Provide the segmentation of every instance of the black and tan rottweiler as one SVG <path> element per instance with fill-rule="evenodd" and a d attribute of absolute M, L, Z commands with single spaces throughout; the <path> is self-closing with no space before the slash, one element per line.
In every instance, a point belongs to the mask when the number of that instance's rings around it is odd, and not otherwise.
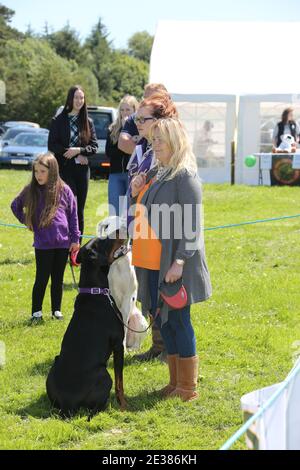
<path fill-rule="evenodd" d="M 107 370 L 108 361 L 112 353 L 114 358 L 115 387 L 116 397 L 122 409 L 126 407 L 123 388 L 124 338 L 124 328 L 117 316 L 104 289 L 108 289 L 108 281 L 107 277 L 110 265 L 113 261 L 114 252 L 122 245 L 123 240 L 106 238 L 106 239 L 95 238 L 82 247 L 77 256 L 77 260 L 81 265 L 79 288 L 79 293 L 76 298 L 73 315 L 63 339 L 60 353 L 55 359 L 47 378 L 46 386 L 48 396 L 53 406 L 59 409 L 63 415 L 69 416 L 82 408 L 88 409 L 91 415 L 106 409 L 112 386 L 112 380 Z"/>

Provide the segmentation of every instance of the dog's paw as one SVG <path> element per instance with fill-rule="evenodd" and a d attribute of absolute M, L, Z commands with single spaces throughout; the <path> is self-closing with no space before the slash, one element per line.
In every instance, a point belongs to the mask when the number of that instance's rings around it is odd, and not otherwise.
<path fill-rule="evenodd" d="M 125 398 L 121 397 L 123 398 L 119 398 L 118 400 L 120 407 L 120 409 L 122 412 L 127 410 L 128 406 L 127 402 L 126 402 Z"/>

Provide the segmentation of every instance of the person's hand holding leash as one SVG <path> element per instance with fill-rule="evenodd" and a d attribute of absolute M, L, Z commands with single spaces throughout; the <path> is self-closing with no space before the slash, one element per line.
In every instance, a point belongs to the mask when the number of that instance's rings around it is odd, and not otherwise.
<path fill-rule="evenodd" d="M 80 244 L 74 243 L 72 243 L 69 249 L 69 251 L 71 254 L 74 250 L 75 252 L 80 250 Z"/>
<path fill-rule="evenodd" d="M 168 271 L 165 277 L 165 281 L 168 283 L 173 283 L 175 282 L 182 277 L 183 269 L 183 265 L 179 265 L 175 260 L 172 265 Z"/>
<path fill-rule="evenodd" d="M 131 184 L 131 188 L 132 196 L 135 197 L 137 196 L 144 187 L 146 183 L 146 174 L 144 173 L 140 173 L 140 174 L 134 177 Z"/>

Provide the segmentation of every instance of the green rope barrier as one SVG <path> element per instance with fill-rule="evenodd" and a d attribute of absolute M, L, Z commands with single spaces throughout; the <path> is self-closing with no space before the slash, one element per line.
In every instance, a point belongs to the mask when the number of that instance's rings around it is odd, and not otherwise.
<path fill-rule="evenodd" d="M 295 215 L 275 217 L 271 218 L 263 219 L 259 219 L 252 221 L 248 221 L 237 223 L 204 228 L 204 231 L 211 231 L 223 229 L 232 228 L 250 225 L 261 223 L 265 223 L 283 220 L 291 219 L 300 217 L 300 214 L 295 214 Z M 8 224 L 0 221 L 0 226 L 8 228 L 26 229 L 27 227 L 24 225 L 12 224 Z M 89 239 L 94 238 L 95 234 L 94 236 L 90 235 L 83 235 L 83 238 Z"/>

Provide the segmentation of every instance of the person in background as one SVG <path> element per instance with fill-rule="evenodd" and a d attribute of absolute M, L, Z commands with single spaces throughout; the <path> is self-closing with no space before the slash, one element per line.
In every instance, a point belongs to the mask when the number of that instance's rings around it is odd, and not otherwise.
<path fill-rule="evenodd" d="M 11 205 L 12 212 L 21 223 L 26 225 L 34 234 L 34 242 L 36 265 L 36 275 L 32 293 L 32 321 L 42 321 L 42 306 L 46 288 L 51 275 L 51 297 L 52 317 L 59 320 L 63 318 L 61 310 L 63 278 L 69 252 L 78 250 L 80 246 L 79 241 L 80 235 L 78 224 L 76 200 L 70 188 L 60 179 L 57 159 L 50 153 L 42 154 L 34 161 L 31 181 L 14 200 Z"/>
<path fill-rule="evenodd" d="M 177 117 L 178 115 L 176 107 L 167 92 L 161 93 L 153 94 L 148 98 L 143 100 L 140 105 L 135 117 L 136 126 L 139 134 L 147 143 L 146 149 L 143 154 L 143 146 L 138 144 L 128 164 L 129 189 L 127 194 L 129 200 L 131 195 L 131 183 L 133 178 L 139 174 L 145 175 L 157 164 L 153 155 L 152 147 L 148 140 L 150 133 L 151 127 L 155 121 L 168 117 Z M 166 353 L 159 329 L 155 322 L 152 327 L 152 344 L 149 350 L 141 354 L 135 355 L 134 359 L 138 361 L 149 361 L 159 357 L 164 362 Z M 133 216 L 127 217 L 130 236 L 131 234 L 130 225 L 131 227 Z M 142 303 L 142 312 L 146 317 L 148 314 L 148 309 L 145 309 Z"/>
<path fill-rule="evenodd" d="M 84 90 L 78 85 L 69 88 L 64 109 L 52 119 L 48 140 L 48 148 L 55 156 L 58 162 L 60 174 L 61 178 L 69 185 L 77 199 L 77 204 L 79 227 L 82 237 L 84 230 L 84 209 L 86 201 L 90 176 L 90 171 L 87 157 L 93 155 L 97 152 L 98 146 L 96 134 L 93 122 L 88 116 L 87 108 Z"/>
<path fill-rule="evenodd" d="M 128 189 L 128 172 L 127 167 L 130 156 L 118 148 L 118 141 L 120 133 L 128 118 L 136 112 L 138 108 L 138 103 L 135 97 L 128 95 L 124 96 L 119 105 L 117 118 L 115 122 L 113 122 L 109 128 L 106 143 L 105 153 L 110 160 L 110 171 L 108 187 L 108 198 L 110 209 L 110 215 L 120 215 L 120 197 L 125 197 Z M 112 213 L 112 209 L 114 209 L 114 213 Z"/>
<path fill-rule="evenodd" d="M 284 110 L 281 117 L 281 121 L 274 127 L 272 142 L 274 147 L 277 148 L 281 143 L 281 137 L 285 134 L 291 134 L 294 138 L 296 143 L 299 143 L 299 138 L 300 130 L 299 126 L 294 119 L 294 112 L 293 108 L 289 107 Z"/>
<path fill-rule="evenodd" d="M 122 130 L 119 137 L 118 145 L 119 149 L 131 156 L 134 151 L 138 142 L 143 148 L 143 152 L 146 150 L 147 144 L 146 140 L 139 135 L 137 127 L 135 121 L 135 114 L 132 114 L 126 121 Z M 153 83 L 145 86 L 143 99 L 151 98 L 151 95 L 159 93 L 164 93 L 168 94 L 166 87 L 162 84 Z"/>
<path fill-rule="evenodd" d="M 138 284 L 138 298 L 150 311 L 160 329 L 167 350 L 170 380 L 168 384 L 160 391 L 163 397 L 180 397 L 184 402 L 197 398 L 198 358 L 196 351 L 196 342 L 194 330 L 191 322 L 190 309 L 192 304 L 204 301 L 210 297 L 212 292 L 209 272 L 206 261 L 204 243 L 202 239 L 200 210 L 202 201 L 201 182 L 197 174 L 197 164 L 186 132 L 179 120 L 170 118 L 157 120 L 153 125 L 149 135 L 158 165 L 146 175 L 141 173 L 132 180 L 132 202 L 135 206 L 135 227 L 132 250 L 132 262 L 136 269 Z M 165 303 L 160 305 L 159 287 L 163 281 L 171 284 L 181 279 L 187 293 L 187 306 L 173 310 Z M 163 211 L 167 207 L 174 212 L 174 217 L 160 217 L 155 208 Z M 177 227 L 182 227 L 180 235 Z M 157 307 L 161 308 L 157 317 Z"/>

